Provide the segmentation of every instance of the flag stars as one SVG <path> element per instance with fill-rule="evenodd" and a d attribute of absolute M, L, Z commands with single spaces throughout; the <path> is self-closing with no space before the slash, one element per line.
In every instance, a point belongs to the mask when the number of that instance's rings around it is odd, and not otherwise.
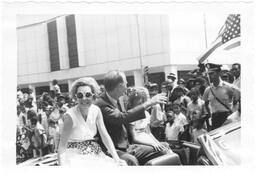
<path fill-rule="evenodd" d="M 238 13 L 237 15 L 233 14 L 231 16 L 230 14 L 226 21 L 226 27 L 222 35 L 222 42 L 224 43 L 236 37 L 240 36 L 240 16 Z"/>

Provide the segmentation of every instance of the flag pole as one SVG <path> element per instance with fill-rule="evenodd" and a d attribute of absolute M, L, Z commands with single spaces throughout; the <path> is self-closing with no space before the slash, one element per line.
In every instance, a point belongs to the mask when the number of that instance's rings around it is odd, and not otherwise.
<path fill-rule="evenodd" d="M 207 34 L 206 21 L 206 17 L 204 13 L 204 27 L 205 41 L 206 50 L 208 46 L 207 38 Z"/>
<path fill-rule="evenodd" d="M 206 50 L 208 48 L 207 35 L 206 21 L 206 16 L 204 13 L 204 30 L 205 38 L 205 42 Z M 209 82 L 210 85 L 210 80 L 207 68 L 206 70 L 206 75 Z M 208 57 L 206 58 L 207 62 L 208 64 L 209 62 Z"/>
<path fill-rule="evenodd" d="M 140 29 L 139 22 L 139 18 L 138 14 L 134 15 L 136 16 L 137 28 L 138 42 L 139 51 L 139 55 L 140 67 L 142 75 L 143 76 L 144 76 L 142 61 L 141 47 L 140 36 Z M 144 79 L 144 77 L 141 78 L 143 79 L 143 82 L 145 82 Z"/>

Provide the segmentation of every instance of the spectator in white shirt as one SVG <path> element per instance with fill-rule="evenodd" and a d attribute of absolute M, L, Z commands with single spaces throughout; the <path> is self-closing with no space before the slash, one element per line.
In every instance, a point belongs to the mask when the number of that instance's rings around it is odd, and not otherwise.
<path fill-rule="evenodd" d="M 167 123 L 166 125 L 165 132 L 167 141 L 168 140 L 178 140 L 178 137 L 180 133 L 184 132 L 184 126 L 188 124 L 188 122 L 185 115 L 183 113 L 182 115 L 180 104 L 176 103 L 174 103 L 173 106 L 174 118 L 173 123 Z"/>

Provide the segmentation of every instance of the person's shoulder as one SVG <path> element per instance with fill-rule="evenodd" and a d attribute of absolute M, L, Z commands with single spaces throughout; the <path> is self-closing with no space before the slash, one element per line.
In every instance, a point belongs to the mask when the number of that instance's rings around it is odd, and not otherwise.
<path fill-rule="evenodd" d="M 76 108 L 76 106 L 74 106 L 72 107 L 67 109 L 67 110 L 64 115 L 65 116 L 67 116 L 67 114 L 70 118 L 74 112 Z"/>
<path fill-rule="evenodd" d="M 102 94 L 95 100 L 94 104 L 100 107 L 107 104 L 106 100 L 105 97 L 106 99 L 106 94 L 104 93 Z"/>
<path fill-rule="evenodd" d="M 43 125 L 38 122 L 36 126 L 36 129 L 40 130 L 44 130 L 44 127 L 42 126 Z"/>
<path fill-rule="evenodd" d="M 188 105 L 187 106 L 187 107 L 191 107 L 193 105 L 193 101 L 189 101 Z"/>
<path fill-rule="evenodd" d="M 207 86 L 204 92 L 205 93 L 209 92 L 211 87 L 212 86 Z"/>
<path fill-rule="evenodd" d="M 190 99 L 187 95 L 184 95 L 183 98 L 187 100 L 191 100 Z"/>
<path fill-rule="evenodd" d="M 203 99 L 199 98 L 198 101 L 199 104 L 205 104 L 205 101 Z"/>
<path fill-rule="evenodd" d="M 99 106 L 95 104 L 91 104 L 91 109 L 93 109 L 95 111 L 100 111 L 100 110 Z"/>
<path fill-rule="evenodd" d="M 186 117 L 182 112 L 176 116 L 179 118 L 182 119 L 186 119 Z"/>
<path fill-rule="evenodd" d="M 223 82 L 223 86 L 233 89 L 240 90 L 237 86 L 232 83 L 229 83 L 225 81 L 221 81 Z"/>

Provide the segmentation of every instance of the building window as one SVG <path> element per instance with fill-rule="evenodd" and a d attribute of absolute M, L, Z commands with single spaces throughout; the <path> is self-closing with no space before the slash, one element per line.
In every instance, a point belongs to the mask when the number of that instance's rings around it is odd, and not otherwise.
<path fill-rule="evenodd" d="M 68 84 L 59 84 L 60 89 L 61 93 L 68 93 L 69 91 Z"/>
<path fill-rule="evenodd" d="M 22 93 L 27 93 L 28 95 L 29 91 L 29 88 L 21 88 Z"/>
<path fill-rule="evenodd" d="M 36 94 L 36 96 L 41 95 L 45 92 L 48 92 L 49 94 L 50 90 L 50 86 L 39 86 L 41 87 L 37 87 L 35 88 Z"/>
<path fill-rule="evenodd" d="M 128 84 L 127 82 L 127 87 L 134 86 L 135 84 L 134 80 L 134 76 L 128 76 L 126 77 Z"/>
<path fill-rule="evenodd" d="M 186 81 L 190 78 L 190 77 L 191 76 L 187 75 L 190 71 L 191 73 L 191 70 L 181 70 L 183 71 L 178 71 L 178 80 L 182 78 L 183 79 Z"/>
<path fill-rule="evenodd" d="M 149 82 L 153 83 L 157 83 L 159 87 L 159 91 L 160 93 L 160 89 L 161 83 L 165 81 L 165 73 L 163 72 L 159 72 L 157 73 L 150 73 L 148 76 L 148 78 Z"/>

